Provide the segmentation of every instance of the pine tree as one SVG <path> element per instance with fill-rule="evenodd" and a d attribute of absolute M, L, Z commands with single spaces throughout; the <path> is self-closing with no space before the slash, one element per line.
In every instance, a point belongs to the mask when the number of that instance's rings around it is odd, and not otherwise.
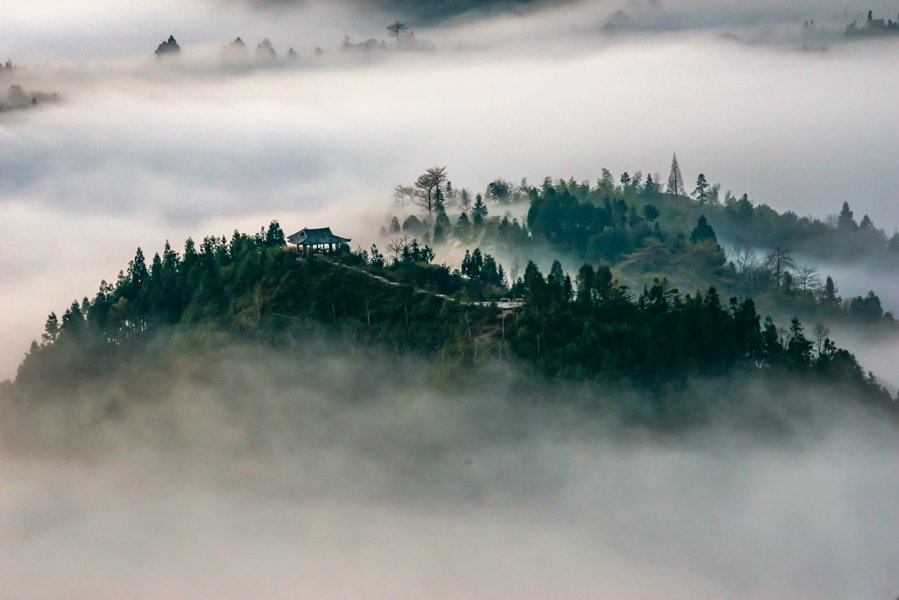
<path fill-rule="evenodd" d="M 127 273 L 131 288 L 132 300 L 148 277 L 148 271 L 144 255 L 141 248 L 138 247 L 134 259 L 130 261 Z"/>
<path fill-rule="evenodd" d="M 899 254 L 899 231 L 894 231 L 893 235 L 890 238 L 887 245 L 887 250 L 890 252 Z"/>
<path fill-rule="evenodd" d="M 831 312 L 836 311 L 840 307 L 842 300 L 838 295 L 838 290 L 831 276 L 827 276 L 826 279 L 824 288 L 821 294 L 821 303 L 825 311 Z"/>
<path fill-rule="evenodd" d="M 51 312 L 48 317 L 45 326 L 45 330 L 42 336 L 42 340 L 45 345 L 53 344 L 58 338 L 60 327 L 58 318 L 55 312 Z"/>
<path fill-rule="evenodd" d="M 648 174 L 641 192 L 644 198 L 652 198 L 656 196 L 659 192 L 660 184 L 653 178 L 652 174 Z"/>
<path fill-rule="evenodd" d="M 655 221 L 659 217 L 660 213 L 659 209 L 651 204 L 645 204 L 642 210 L 644 218 L 648 221 Z"/>
<path fill-rule="evenodd" d="M 484 258 L 479 248 L 476 248 L 471 254 L 467 249 L 461 265 L 461 273 L 473 281 L 480 281 L 482 276 L 483 269 L 485 262 Z"/>
<path fill-rule="evenodd" d="M 455 233 L 456 237 L 463 239 L 467 238 L 469 236 L 471 229 L 471 223 L 466 213 L 462 212 L 458 218 L 457 223 L 455 229 Z"/>
<path fill-rule="evenodd" d="M 69 308 L 63 314 L 61 327 L 59 329 L 59 333 L 79 334 L 84 327 L 84 315 L 78 302 L 73 302 Z"/>
<path fill-rule="evenodd" d="M 484 259 L 483 266 L 481 270 L 481 279 L 485 284 L 497 286 L 502 285 L 502 281 L 498 267 L 494 257 L 488 254 L 483 257 Z"/>
<path fill-rule="evenodd" d="M 576 280 L 577 288 L 577 293 L 576 298 L 578 302 L 587 304 L 592 302 L 593 291 L 595 287 L 596 275 L 595 271 L 592 265 L 585 263 L 580 269 Z"/>
<path fill-rule="evenodd" d="M 442 243 L 446 241 L 447 234 L 451 228 L 451 224 L 445 209 L 445 203 L 442 190 L 438 189 L 435 195 L 434 208 L 436 217 L 435 218 L 434 235 L 433 239 L 434 243 Z"/>
<path fill-rule="evenodd" d="M 277 56 L 276 52 L 270 39 L 264 38 L 257 46 L 256 51 L 256 55 L 259 60 L 274 60 Z"/>
<path fill-rule="evenodd" d="M 265 246 L 272 248 L 276 248 L 284 246 L 286 242 L 284 233 L 277 220 L 272 220 L 265 234 Z"/>
<path fill-rule="evenodd" d="M 717 238 L 713 228 L 709 225 L 705 216 L 701 215 L 698 220 L 696 226 L 693 230 L 690 237 L 690 241 L 695 244 L 705 241 L 717 242 Z"/>
<path fill-rule="evenodd" d="M 854 219 L 854 215 L 847 202 L 844 202 L 842 206 L 841 211 L 838 217 L 838 228 L 842 231 L 855 231 L 858 227 L 858 226 Z"/>
<path fill-rule="evenodd" d="M 482 197 L 479 193 L 476 197 L 475 202 L 472 208 L 472 222 L 476 225 L 480 225 L 488 214 L 488 209 Z"/>
<path fill-rule="evenodd" d="M 859 228 L 863 231 L 871 232 L 875 230 L 875 227 L 869 215 L 865 214 L 859 224 Z"/>
<path fill-rule="evenodd" d="M 668 187 L 667 192 L 676 196 L 677 197 L 685 195 L 683 178 L 681 172 L 676 156 L 676 154 L 674 154 L 671 167 L 671 171 L 668 180 Z"/>
<path fill-rule="evenodd" d="M 702 204 L 705 204 L 708 199 L 708 195 L 709 185 L 704 174 L 701 173 L 697 178 L 696 185 L 693 195 L 696 200 Z"/>
<path fill-rule="evenodd" d="M 797 371 L 802 371 L 806 369 L 811 362 L 812 356 L 813 343 L 805 337 L 802 325 L 796 317 L 792 317 L 791 323 L 786 351 L 788 366 Z"/>
<path fill-rule="evenodd" d="M 156 50 L 155 54 L 160 57 L 168 55 L 178 55 L 182 50 L 172 34 L 166 41 L 160 43 Z"/>

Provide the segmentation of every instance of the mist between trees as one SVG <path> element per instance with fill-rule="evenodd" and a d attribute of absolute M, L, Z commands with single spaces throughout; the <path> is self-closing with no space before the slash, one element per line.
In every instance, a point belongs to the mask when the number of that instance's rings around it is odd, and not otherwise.
<path fill-rule="evenodd" d="M 824 382 L 853 391 L 850 395 L 894 415 L 896 405 L 871 373 L 866 374 L 853 355 L 823 335 L 810 340 L 796 318 L 785 333 L 768 317 L 763 323 L 751 299 L 723 301 L 714 288 L 684 296 L 659 281 L 636 296 L 615 281 L 609 268 L 584 264 L 573 281 L 556 262 L 546 277 L 532 262 L 509 288 L 492 258 L 476 250 L 463 261 L 463 272 L 433 263 L 434 251 L 413 241 L 403 245 L 388 259 L 377 248 L 355 253 L 345 246 L 331 257 L 300 258 L 286 248 L 281 227 L 275 222 L 254 236 L 235 232 L 231 239 L 208 237 L 198 246 L 188 239 L 182 256 L 167 245 L 148 265 L 141 249 L 114 285 L 104 282 L 94 298 L 73 303 L 60 318 L 50 313 L 41 343 L 35 342 L 19 369 L 15 382 L 6 384 L 7 395 L 28 402 L 56 397 L 61 401 L 80 388 L 90 388 L 121 369 L 138 369 L 157 343 L 163 356 L 182 345 L 198 344 L 200 349 L 231 341 L 253 340 L 264 347 L 287 349 L 315 344 L 317 328 L 327 328 L 336 347 L 353 355 L 372 344 L 388 355 L 415 354 L 428 359 L 443 380 L 450 382 L 478 376 L 480 368 L 512 361 L 526 376 L 639 387 L 647 393 L 634 416 L 673 425 L 702 419 L 708 408 L 681 393 L 692 377 L 746 372 L 777 381 Z M 494 304 L 505 296 L 522 298 L 517 307 L 504 312 Z"/>
<path fill-rule="evenodd" d="M 659 184 L 660 175 L 623 172 L 617 181 L 607 169 L 595 182 L 545 179 L 540 186 L 495 179 L 482 194 L 453 187 L 445 167 L 430 168 L 413 186 L 398 185 L 393 192 L 397 205 L 417 207 L 419 213 L 391 220 L 381 233 L 383 239 L 400 240 L 405 236 L 420 236 L 438 249 L 481 245 L 519 265 L 540 256 L 547 265 L 556 257 L 609 265 L 618 280 L 636 289 L 664 282 L 672 288 L 695 290 L 713 286 L 722 294 L 753 298 L 761 309 L 787 321 L 797 315 L 821 328 L 845 324 L 866 329 L 871 335 L 890 336 L 897 332 L 895 319 L 874 291 L 843 299 L 834 278 L 811 265 L 865 264 L 867 271 L 889 275 L 899 266 L 899 233 L 889 237 L 866 215 L 858 222 L 847 202 L 837 216 L 825 218 L 801 217 L 790 211 L 778 213 L 765 204 L 754 204 L 745 193 L 739 199 L 730 191 L 722 193 L 720 184 L 710 184 L 703 172 L 697 177 L 695 189 L 687 195 L 676 156 L 672 162 L 667 188 Z M 515 265 L 511 270 L 513 281 L 521 270 Z"/>
<path fill-rule="evenodd" d="M 890 459 L 896 446 L 895 428 L 831 388 L 741 375 L 693 380 L 682 394 L 713 410 L 687 429 L 661 431 L 635 423 L 633 411 L 645 403 L 644 391 L 527 379 L 509 363 L 445 378 L 419 357 L 395 357 L 379 344 L 347 353 L 339 333 L 310 328 L 294 347 L 274 349 L 226 341 L 218 334 L 156 335 L 139 358 L 53 402 L 34 397 L 30 406 L 0 404 L 0 469 L 5 481 L 0 497 L 0 584 L 16 597 L 123 595 L 139 599 L 171 595 L 288 598 L 362 594 L 373 598 L 453 597 L 459 594 L 592 597 L 598 588 L 628 599 L 662 592 L 673 598 L 763 596 L 780 600 L 812 592 L 820 598 L 889 593 L 896 587 L 889 564 L 896 556 L 887 528 L 895 486 Z"/>

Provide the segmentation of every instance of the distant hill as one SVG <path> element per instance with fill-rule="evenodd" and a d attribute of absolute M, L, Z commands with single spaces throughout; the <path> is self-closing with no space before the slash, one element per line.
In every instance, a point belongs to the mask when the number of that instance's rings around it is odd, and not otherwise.
<path fill-rule="evenodd" d="M 540 3 L 539 0 L 381 0 L 380 4 L 385 8 L 400 11 L 410 17 L 418 18 L 424 21 L 435 21 L 453 17 L 472 11 L 489 12 L 498 12 L 520 8 Z"/>
<path fill-rule="evenodd" d="M 28 91 L 19 85 L 11 85 L 5 96 L 0 96 L 0 112 L 15 110 L 22 110 L 32 108 L 45 103 L 53 103 L 59 101 L 59 96 L 54 93 L 46 93 L 38 91 Z"/>

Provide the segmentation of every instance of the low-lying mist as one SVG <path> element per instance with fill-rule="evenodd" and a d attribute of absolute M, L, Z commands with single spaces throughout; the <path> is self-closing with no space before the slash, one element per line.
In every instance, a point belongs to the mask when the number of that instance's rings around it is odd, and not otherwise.
<path fill-rule="evenodd" d="M 853 46 L 826 57 L 745 47 L 702 34 L 686 33 L 615 41 L 557 37 L 563 49 L 574 43 L 580 50 L 507 52 L 507 45 L 472 53 L 442 44 L 436 53 L 412 53 L 376 61 L 356 60 L 237 72 L 193 66 L 187 41 L 182 69 L 155 64 L 151 51 L 167 32 L 150 38 L 140 59 L 124 58 L 73 69 L 29 67 L 0 77 L 11 84 L 59 94 L 62 102 L 0 117 L 0 264 L 0 302 L 17 316 L 0 320 L 0 377 L 10 377 L 30 340 L 39 334 L 45 317 L 117 274 L 140 244 L 147 252 L 170 240 L 250 229 L 276 218 L 290 234 L 305 226 L 328 226 L 364 247 L 375 241 L 395 184 L 408 183 L 433 164 L 447 165 L 454 185 L 479 191 L 496 178 L 540 182 L 545 176 L 596 179 L 602 169 L 667 173 L 672 151 L 677 151 L 687 180 L 702 172 L 711 180 L 777 208 L 824 216 L 849 198 L 858 214 L 867 213 L 888 231 L 897 223 L 888 208 L 897 188 L 890 159 L 896 127 L 887 73 L 895 60 L 896 46 Z M 221 33 L 222 45 L 243 31 Z"/>
<path fill-rule="evenodd" d="M 892 533 L 899 487 L 895 477 L 899 444 L 894 427 L 822 389 L 774 390 L 747 380 L 695 382 L 691 392 L 701 397 L 729 396 L 753 409 L 720 410 L 703 423 L 675 433 L 624 423 L 612 413 L 590 408 L 604 397 L 583 387 L 553 388 L 526 380 L 513 369 L 484 374 L 459 387 L 415 359 L 379 355 L 331 356 L 325 337 L 285 354 L 229 345 L 210 355 L 194 352 L 173 358 L 177 368 L 153 367 L 104 381 L 101 387 L 50 406 L 37 397 L 1 406 L 0 587 L 5 598 L 316 598 L 329 597 L 404 598 L 506 597 L 529 598 L 892 598 L 899 588 L 899 544 Z M 639 394 L 620 392 L 609 404 L 640 401 Z"/>
<path fill-rule="evenodd" d="M 648 400 L 638 392 L 541 383 L 512 367 L 446 377 L 424 362 L 369 349 L 356 355 L 332 356 L 325 338 L 308 339 L 302 351 L 286 353 L 238 346 L 160 356 L 163 366 L 127 371 L 53 402 L 21 396 L 0 404 L 0 600 L 127 598 L 684 598 L 894 598 L 899 592 L 897 441 L 895 428 L 829 389 L 769 387 L 751 379 L 697 381 L 684 393 L 715 408 L 678 433 L 632 423 L 609 406 L 639 407 Z M 540 3 L 528 11 L 476 19 L 472 14 L 415 32 L 434 52 L 346 53 L 340 42 L 387 38 L 385 25 L 402 16 L 367 3 L 202 1 L 8 0 L 0 13 L 0 58 L 11 57 L 18 68 L 0 71 L 0 97 L 13 85 L 58 95 L 58 102 L 0 114 L 0 380 L 10 377 L 47 316 L 116 277 L 140 245 L 150 258 L 168 238 L 177 249 L 187 236 L 226 235 L 278 219 L 286 232 L 326 225 L 364 247 L 377 240 L 394 185 L 411 183 L 427 167 L 447 164 L 455 189 L 483 190 L 495 178 L 541 182 L 545 176 L 595 180 L 604 168 L 665 174 L 675 151 L 689 182 L 700 174 L 756 201 L 821 217 L 848 201 L 888 231 L 897 225 L 895 68 L 899 45 L 881 42 L 836 45 L 826 52 L 803 52 L 796 44 L 748 44 L 719 34 L 782 24 L 792 35 L 806 17 L 833 24 L 856 17 L 838 2 L 604 2 Z M 300 53 L 296 64 L 224 65 L 218 50 L 240 34 L 250 48 L 268 36 L 282 59 L 290 46 Z M 866 365 L 889 379 L 893 352 L 860 336 L 854 349 Z M 890 287 L 837 275 L 845 293 L 888 290 L 885 305 L 897 306 Z M 180 60 L 159 62 L 152 50 L 172 33 L 184 47 Z M 618 8 L 629 13 L 631 24 L 611 33 L 604 26 Z M 870 5 L 885 18 L 896 12 L 887 1 Z M 438 259 L 458 260 L 459 247 Z"/>

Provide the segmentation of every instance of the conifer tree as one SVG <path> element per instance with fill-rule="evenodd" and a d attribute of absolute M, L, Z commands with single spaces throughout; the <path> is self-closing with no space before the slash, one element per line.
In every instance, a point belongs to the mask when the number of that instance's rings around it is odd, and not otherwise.
<path fill-rule="evenodd" d="M 701 215 L 698 220 L 696 226 L 691 233 L 690 240 L 693 243 L 699 243 L 705 241 L 717 242 L 717 238 L 713 228 L 709 225 L 705 216 Z"/>
<path fill-rule="evenodd" d="M 705 175 L 701 172 L 697 178 L 696 185 L 693 194 L 695 199 L 702 204 L 705 204 L 709 196 L 709 185 Z"/>
<path fill-rule="evenodd" d="M 58 338 L 60 327 L 58 318 L 55 312 L 51 312 L 48 317 L 45 326 L 45 330 L 42 336 L 42 340 L 45 345 L 49 345 L 55 342 Z"/>
<path fill-rule="evenodd" d="M 894 231 L 893 235 L 890 238 L 887 245 L 887 250 L 890 252 L 899 254 L 899 231 Z"/>
<path fill-rule="evenodd" d="M 155 54 L 160 57 L 168 55 L 170 56 L 179 54 L 182 50 L 172 34 L 166 41 L 160 43 L 156 50 Z"/>
<path fill-rule="evenodd" d="M 843 231 L 855 231 L 858 227 L 858 225 L 854 219 L 854 215 L 847 202 L 844 202 L 842 206 L 841 211 L 838 217 L 838 228 Z"/>
<path fill-rule="evenodd" d="M 684 184 L 683 178 L 676 155 L 675 153 L 672 160 L 671 169 L 668 180 L 668 187 L 667 192 L 676 196 L 677 197 L 685 195 Z"/>
<path fill-rule="evenodd" d="M 481 224 L 483 220 L 488 214 L 488 209 L 482 197 L 479 193 L 476 197 L 475 202 L 472 208 L 472 222 L 477 225 Z"/>
<path fill-rule="evenodd" d="M 821 293 L 821 303 L 826 311 L 832 312 L 836 310 L 840 307 L 842 300 L 838 295 L 838 290 L 831 276 L 826 277 L 825 285 Z"/>

